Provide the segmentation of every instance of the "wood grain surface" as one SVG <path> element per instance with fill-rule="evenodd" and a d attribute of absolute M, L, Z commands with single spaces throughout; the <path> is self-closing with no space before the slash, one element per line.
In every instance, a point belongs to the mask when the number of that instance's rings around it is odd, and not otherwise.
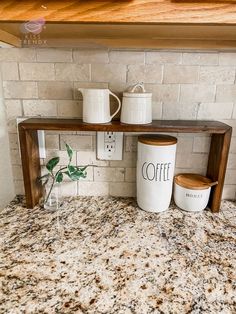
<path fill-rule="evenodd" d="M 19 1 L 15 0 L 11 1 L 2 0 L 0 3 L 0 21 L 24 21 L 33 19 L 37 19 L 41 17 L 45 18 L 47 22 L 80 22 L 113 23 L 191 23 L 203 24 L 206 23 L 229 24 L 236 24 L 236 8 L 235 1 L 231 0 L 226 1 L 224 0 L 191 1 L 153 0 L 142 0 L 100 1 L 86 0 L 74 1 L 68 0 L 62 1 L 58 0 L 40 1 L 31 0 Z"/>
<path fill-rule="evenodd" d="M 109 123 L 101 124 L 93 124 L 85 123 L 80 119 L 68 119 L 46 118 L 31 118 L 24 121 L 19 124 L 20 127 L 26 130 L 54 130 L 61 131 L 65 130 L 70 131 L 98 131 L 131 132 L 168 132 L 197 133 L 202 132 L 211 134 L 214 133 L 223 134 L 231 128 L 230 126 L 224 123 L 216 121 L 194 120 L 154 120 L 149 124 L 140 124 L 134 125 L 128 124 L 124 124 L 117 120 L 113 121 Z"/>

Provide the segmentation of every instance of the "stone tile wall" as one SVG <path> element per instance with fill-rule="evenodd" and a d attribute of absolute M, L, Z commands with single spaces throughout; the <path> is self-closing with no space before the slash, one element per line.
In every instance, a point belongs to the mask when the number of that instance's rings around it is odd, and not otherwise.
<path fill-rule="evenodd" d="M 222 121 L 231 125 L 234 129 L 224 191 L 224 198 L 235 198 L 236 184 L 236 95 L 235 73 L 236 65 L 236 53 L 210 52 L 154 51 L 101 50 L 85 49 L 76 50 L 66 49 L 23 49 L 9 48 L 0 50 L 0 58 L 6 111 L 10 141 L 12 163 L 15 179 L 15 193 L 24 193 L 16 126 L 16 117 L 46 116 L 59 117 L 82 117 L 82 98 L 77 89 L 81 87 L 94 87 L 109 88 L 121 97 L 124 90 L 130 85 L 140 81 L 144 82 L 147 90 L 153 93 L 153 119 L 213 119 Z M 137 134 L 125 133 L 124 150 L 124 161 L 96 161 L 96 134 L 92 132 L 88 133 L 74 132 L 46 132 L 47 159 L 57 154 L 61 158 L 60 167 L 66 163 L 66 156 L 64 141 L 70 143 L 76 151 L 73 162 L 78 165 L 93 164 L 98 167 L 89 169 L 87 178 L 78 182 L 66 182 L 63 186 L 63 195 L 102 195 L 135 196 L 135 173 L 137 142 Z M 200 134 L 175 134 L 178 138 L 178 145 L 176 165 L 176 172 L 196 172 L 205 174 L 210 141 L 210 137 Z M 46 160 L 41 160 L 43 172 Z"/>

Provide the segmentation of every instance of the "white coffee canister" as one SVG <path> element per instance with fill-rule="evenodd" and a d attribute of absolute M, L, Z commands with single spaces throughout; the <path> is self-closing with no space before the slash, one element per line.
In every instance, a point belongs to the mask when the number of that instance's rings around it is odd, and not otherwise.
<path fill-rule="evenodd" d="M 200 211 L 204 210 L 207 206 L 209 199 L 211 188 L 211 186 L 215 185 L 219 182 L 213 182 L 208 178 L 198 174 L 186 173 L 184 174 L 180 174 L 175 176 L 174 181 L 174 200 L 177 206 L 181 209 L 192 212 Z"/>
<path fill-rule="evenodd" d="M 121 114 L 121 118 L 120 119 L 122 123 L 131 124 L 148 124 L 152 122 L 152 93 L 148 93 L 146 92 L 142 83 L 137 83 L 139 84 L 134 85 L 130 92 L 124 92 L 123 94 Z M 140 89 L 139 93 L 138 89 Z"/>
<path fill-rule="evenodd" d="M 162 212 L 168 209 L 171 199 L 175 165 L 176 147 L 177 139 L 174 137 L 166 135 L 143 135 L 138 137 L 138 148 L 137 171 L 137 202 L 140 208 L 149 212 Z"/>

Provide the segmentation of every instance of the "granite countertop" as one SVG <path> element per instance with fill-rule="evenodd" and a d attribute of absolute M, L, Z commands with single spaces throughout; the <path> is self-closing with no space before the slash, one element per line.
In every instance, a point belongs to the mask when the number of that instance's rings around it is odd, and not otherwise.
<path fill-rule="evenodd" d="M 0 313 L 51 313 L 110 313 L 128 314 L 133 313 L 143 314 L 150 313 L 200 313 L 228 314 L 236 312 L 236 283 L 235 279 L 236 259 L 236 203 L 223 201 L 221 214 L 213 214 L 208 211 L 200 213 L 189 213 L 178 210 L 173 204 L 167 212 L 159 214 L 148 213 L 138 209 L 134 199 L 97 197 L 82 197 L 65 199 L 64 207 L 60 211 L 51 213 L 37 207 L 32 210 L 25 209 L 23 198 L 18 197 L 0 213 Z"/>

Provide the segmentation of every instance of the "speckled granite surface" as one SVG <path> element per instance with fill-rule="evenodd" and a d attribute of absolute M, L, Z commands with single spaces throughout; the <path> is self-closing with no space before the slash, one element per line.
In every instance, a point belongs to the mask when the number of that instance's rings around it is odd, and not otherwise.
<path fill-rule="evenodd" d="M 147 213 L 138 209 L 133 199 L 93 197 L 81 197 L 74 199 L 67 199 L 63 210 L 58 213 L 49 213 L 39 208 L 28 210 L 22 204 L 22 199 L 18 198 L 0 213 L 0 232 L 1 236 L 0 251 L 0 280 L 1 284 L 0 303 L 0 313 L 118 313 L 122 314 L 135 313 L 202 313 L 227 314 L 236 312 L 236 284 L 235 280 L 236 258 L 236 204 L 225 200 L 222 205 L 222 213 L 214 215 L 207 211 L 203 213 L 185 213 L 172 206 L 169 211 L 159 214 Z"/>

